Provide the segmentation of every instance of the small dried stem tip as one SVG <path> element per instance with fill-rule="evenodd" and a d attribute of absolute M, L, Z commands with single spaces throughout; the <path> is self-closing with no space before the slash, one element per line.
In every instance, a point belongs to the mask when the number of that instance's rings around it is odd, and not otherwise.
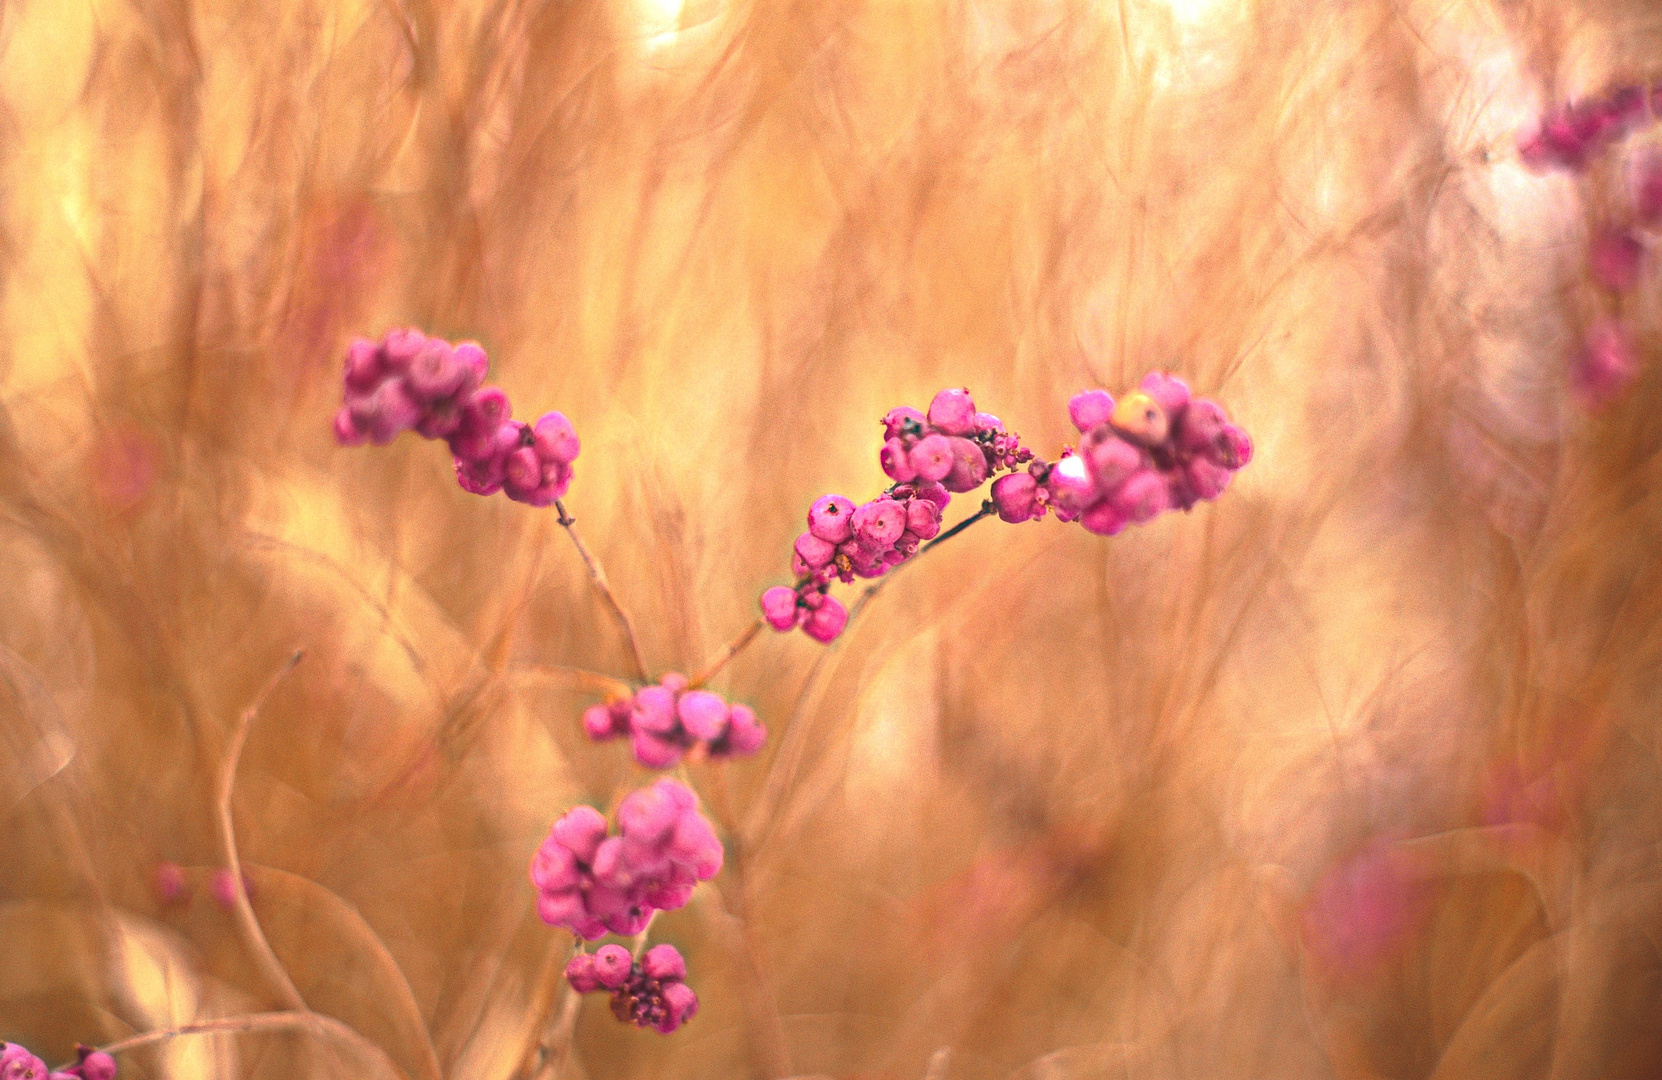
<path fill-rule="evenodd" d="M 559 515 L 558 523 L 566 530 L 584 563 L 590 576 L 602 598 L 611 610 L 628 647 L 637 680 L 643 682 L 647 680 L 647 669 L 630 619 L 612 591 L 602 568 L 584 543 L 575 529 L 575 519 L 568 513 L 561 500 L 555 499 L 554 505 Z"/>
<path fill-rule="evenodd" d="M 689 681 L 689 689 L 699 689 L 716 676 L 734 657 L 747 648 L 766 625 L 765 619 L 758 618 L 751 624 L 736 638 L 725 646 L 713 661 Z"/>
<path fill-rule="evenodd" d="M 254 701 L 241 715 L 232 733 L 220 779 L 217 803 L 217 814 L 222 853 L 228 872 L 234 916 L 247 946 L 284 1003 L 291 1009 L 304 1013 L 308 1007 L 266 939 L 249 902 L 234 832 L 231 804 L 237 769 L 251 723 L 271 692 L 294 668 L 304 656 L 303 650 L 297 650 L 261 691 Z"/>
<path fill-rule="evenodd" d="M 382 1049 L 345 1024 L 325 1015 L 294 1011 L 282 1011 L 210 1020 L 139 1034 L 98 1048 L 104 1053 L 112 1055 L 190 1035 L 287 1031 L 296 1030 L 309 1031 L 345 1044 L 367 1059 L 374 1061 L 393 1075 L 404 1076 L 403 1072 Z"/>

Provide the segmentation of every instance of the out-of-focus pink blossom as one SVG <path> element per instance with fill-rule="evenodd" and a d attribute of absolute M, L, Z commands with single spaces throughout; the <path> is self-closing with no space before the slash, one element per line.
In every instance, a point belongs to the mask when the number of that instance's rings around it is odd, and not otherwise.
<path fill-rule="evenodd" d="M 1614 320 L 1605 319 L 1598 322 L 1590 329 L 1583 347 L 1574 359 L 1571 374 L 1572 389 L 1585 408 L 1594 410 L 1601 409 L 1619 399 L 1638 374 L 1639 364 L 1637 353 L 1625 328 Z"/>

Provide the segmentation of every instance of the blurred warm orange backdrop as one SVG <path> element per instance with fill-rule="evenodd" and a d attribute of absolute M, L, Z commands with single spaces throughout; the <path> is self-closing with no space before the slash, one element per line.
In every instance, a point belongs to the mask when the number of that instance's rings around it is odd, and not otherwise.
<path fill-rule="evenodd" d="M 1167 367 L 1223 403 L 1257 438 L 1258 456 L 1221 501 L 1105 541 L 1071 525 L 983 523 L 895 579 L 834 651 L 769 632 L 717 680 L 774 733 L 757 759 L 689 772 L 729 840 L 725 873 L 652 931 L 686 953 L 703 1011 L 669 1039 L 617 1025 L 598 997 L 582 1006 L 564 1077 L 1178 1078 L 1652 1077 L 1662 1065 L 1659 679 L 1662 513 L 1655 267 L 1627 311 L 1648 364 L 1625 400 L 1595 416 L 1576 407 L 1565 370 L 1598 300 L 1584 274 L 1587 223 L 1609 191 L 1521 168 L 1512 141 L 1548 101 L 1662 75 L 1662 20 L 1647 2 L 859 0 L 11 0 L 0 8 L 0 675 L 0 1033 L 48 1056 L 163 1025 L 280 1007 L 213 899 L 215 777 L 236 719 L 296 648 L 307 654 L 254 720 L 232 807 L 257 915 L 307 1003 L 376 1041 L 409 1078 L 473 1080 L 531 1076 L 567 936 L 537 922 L 525 866 L 554 817 L 579 800 L 606 806 L 647 775 L 582 735 L 569 667 L 626 675 L 625 650 L 552 513 L 459 491 L 443 449 L 407 435 L 390 448 L 339 450 L 329 436 L 345 342 L 401 324 L 483 342 L 520 416 L 563 409 L 584 440 L 568 505 L 634 618 L 653 672 L 694 669 L 754 617 L 757 593 L 789 578 L 789 543 L 819 493 L 876 494 L 879 415 L 959 384 L 1046 454 L 1068 441 L 1067 395 Z M 365 1066 L 326 1043 L 294 1034 L 185 1039 L 123 1057 L 123 1077 L 359 1076 Z M 192 900 L 168 907 L 151 887 L 158 860 L 183 864 Z"/>

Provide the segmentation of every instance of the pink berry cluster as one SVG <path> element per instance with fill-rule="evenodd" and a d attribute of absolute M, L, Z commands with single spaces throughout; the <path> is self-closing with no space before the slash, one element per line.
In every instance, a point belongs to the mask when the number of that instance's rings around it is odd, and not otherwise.
<path fill-rule="evenodd" d="M 559 412 L 546 413 L 532 425 L 512 419 L 509 399 L 499 387 L 482 385 L 489 361 L 480 345 L 469 342 L 453 344 L 413 329 L 394 329 L 379 342 L 356 338 L 348 349 L 344 377 L 344 402 L 335 419 L 335 436 L 341 445 L 386 444 L 407 429 L 427 438 L 445 440 L 453 456 L 458 482 L 465 490 L 482 496 L 504 491 L 512 500 L 545 507 L 566 493 L 581 444 L 571 422 Z"/>
<path fill-rule="evenodd" d="M 1128 525 L 1144 523 L 1171 509 L 1189 510 L 1196 502 L 1214 500 L 1225 490 L 1234 472 L 1250 461 L 1253 447 L 1249 437 L 1210 399 L 1192 399 L 1189 387 L 1177 377 L 1157 372 L 1145 376 L 1138 389 L 1117 402 L 1102 389 L 1083 392 L 1070 400 L 1068 414 L 1083 437 L 1076 452 L 1067 452 L 1056 462 L 1034 461 L 1027 470 L 1000 478 L 992 487 L 992 501 L 1001 519 L 1011 523 L 1042 518 L 1048 509 L 1063 521 L 1078 520 L 1089 532 L 1115 536 Z"/>
<path fill-rule="evenodd" d="M 699 813 L 697 796 L 681 783 L 665 778 L 624 798 L 617 811 L 619 833 L 609 836 L 606 819 L 592 807 L 576 806 L 558 820 L 532 860 L 530 876 L 539 893 L 538 912 L 545 924 L 563 926 L 588 941 L 610 933 L 633 935 L 645 929 L 654 910 L 675 910 L 686 904 L 697 882 L 712 879 L 723 865 L 723 849 L 708 821 Z"/>
<path fill-rule="evenodd" d="M 593 954 L 579 953 L 567 965 L 565 976 L 574 990 L 582 994 L 603 989 L 612 993 L 611 1008 L 617 1019 L 666 1034 L 673 1032 L 697 1012 L 698 997 L 685 983 L 686 967 L 680 952 L 668 944 L 653 946 L 637 963 L 626 948 L 615 944 L 602 947 Z"/>
<path fill-rule="evenodd" d="M 834 640 L 847 624 L 847 610 L 828 591 L 831 582 L 879 577 L 916 554 L 922 544 L 940 534 L 942 513 L 954 493 L 972 492 L 1000 470 L 1015 469 L 1033 460 L 1034 454 L 992 414 L 978 412 L 968 389 L 948 389 L 935 395 L 926 414 L 905 406 L 890 411 L 883 419 L 886 440 L 878 455 L 881 466 L 894 483 L 881 496 L 857 507 L 843 495 L 824 495 L 810 507 L 807 530 L 796 539 L 792 561 L 797 586 L 769 588 L 760 599 L 766 620 L 779 631 L 800 627 L 817 642 Z"/>
<path fill-rule="evenodd" d="M 752 755 L 765 743 L 767 731 L 747 705 L 726 703 L 719 695 L 703 689 L 689 689 L 686 676 L 674 672 L 664 675 L 659 684 L 642 687 L 631 696 L 588 707 L 581 718 L 590 738 L 597 742 L 628 736 L 637 762 L 651 769 L 674 768 L 688 751 L 701 746 L 712 760 Z"/>
<path fill-rule="evenodd" d="M 1594 97 L 1564 104 L 1547 111 L 1537 127 L 1519 139 L 1517 148 L 1525 166 L 1537 171 L 1556 169 L 1580 171 L 1599 153 L 1646 125 L 1662 112 L 1662 83 L 1648 90 L 1634 85 L 1620 86 Z"/>
<path fill-rule="evenodd" d="M 1586 408 L 1598 409 L 1618 399 L 1639 373 L 1639 354 L 1620 308 L 1639 283 L 1646 266 L 1647 233 L 1662 228 L 1662 158 L 1653 154 L 1638 163 L 1631 173 L 1627 203 L 1594 228 L 1588 251 L 1588 270 L 1602 291 L 1600 308 L 1571 364 L 1571 389 Z M 1634 132 L 1662 117 L 1662 83 L 1649 88 L 1624 84 L 1595 97 L 1562 105 L 1549 111 L 1534 130 L 1519 140 L 1519 154 L 1525 165 L 1540 173 L 1559 169 L 1582 174 L 1592 168 L 1603 154 Z"/>
<path fill-rule="evenodd" d="M 113 1080 L 117 1073 L 115 1061 L 109 1054 L 84 1046 L 77 1046 L 78 1062 L 66 1070 L 49 1071 L 42 1060 L 20 1045 L 0 1042 L 0 1080 Z"/>

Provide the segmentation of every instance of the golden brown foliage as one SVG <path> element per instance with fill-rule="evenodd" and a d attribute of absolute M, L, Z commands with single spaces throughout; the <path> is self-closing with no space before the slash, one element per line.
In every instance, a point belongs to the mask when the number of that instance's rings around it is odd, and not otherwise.
<path fill-rule="evenodd" d="M 1596 417 L 1575 408 L 1565 371 L 1592 304 L 1583 268 L 1588 192 L 1519 167 L 1511 138 L 1547 101 L 1662 72 L 1662 14 L 1644 0 L 280 0 L 10 0 L 0 8 L 0 583 L 0 1034 L 62 1061 L 75 1043 L 286 1005 L 206 883 L 222 860 L 213 799 L 238 718 L 296 648 L 307 653 L 252 721 L 231 808 L 259 922 L 305 1003 L 360 1030 L 411 1080 L 531 1077 L 568 936 L 537 921 L 525 866 L 555 815 L 643 780 L 620 747 L 587 745 L 576 718 L 593 696 L 554 669 L 629 673 L 623 643 L 551 513 L 460 492 L 443 449 L 408 436 L 387 449 L 339 450 L 329 435 L 345 341 L 401 324 L 483 341 L 521 416 L 561 408 L 585 440 L 568 504 L 633 616 L 653 672 L 695 669 L 753 617 L 815 495 L 876 493 L 877 416 L 960 383 L 1047 454 L 1067 440 L 1066 396 L 1167 366 L 1224 403 L 1258 440 L 1258 457 L 1219 503 L 1105 540 L 1064 525 L 980 525 L 893 581 L 834 651 L 770 632 L 721 673 L 718 689 L 754 705 L 774 734 L 758 759 L 690 773 L 731 838 L 725 873 L 652 931 L 685 951 L 703 1011 L 669 1039 L 619 1026 L 596 998 L 579 1012 L 566 1078 L 798 1076 L 1044 1080 L 1096 1077 L 1651 1077 L 1662 1068 L 1662 669 L 1662 420 L 1655 276 L 1632 312 L 1648 367 L 1624 402 Z M 363 1076 L 368 1065 L 339 1044 L 293 1033 L 185 1038 L 123 1056 L 126 1077 Z M 185 865 L 191 903 L 163 906 L 151 885 L 159 859 Z M 781 745 L 794 767 L 763 795 Z"/>

